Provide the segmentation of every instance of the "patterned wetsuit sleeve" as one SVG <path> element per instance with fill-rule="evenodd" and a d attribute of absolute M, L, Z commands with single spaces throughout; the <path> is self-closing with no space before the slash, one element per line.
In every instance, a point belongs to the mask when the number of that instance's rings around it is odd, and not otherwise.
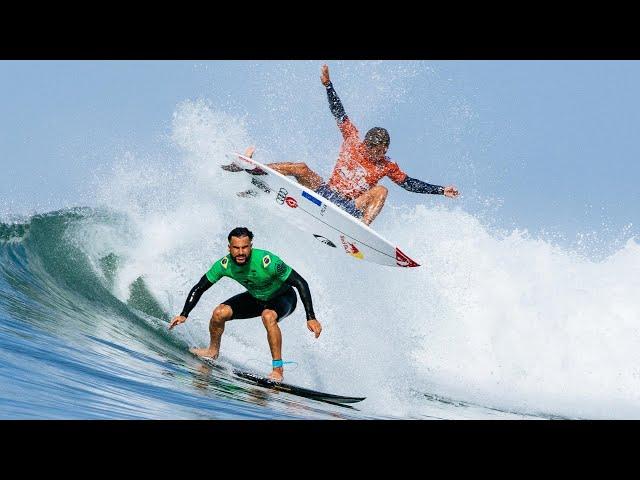
<path fill-rule="evenodd" d="M 331 113 L 336 119 L 340 123 L 344 122 L 347 117 L 343 106 L 331 82 L 326 86 L 327 95 Z"/>
<path fill-rule="evenodd" d="M 187 317 L 191 310 L 195 307 L 203 293 L 211 287 L 213 283 L 209 281 L 206 274 L 202 276 L 202 277 L 198 283 L 193 287 L 189 293 L 181 314 L 181 316 Z"/>
<path fill-rule="evenodd" d="M 292 269 L 291 272 L 286 281 L 286 283 L 297 289 L 301 300 L 303 304 L 306 314 L 307 320 L 315 319 L 315 314 L 313 310 L 313 307 L 311 295 L 308 284 L 304 278 L 299 275 L 296 271 Z"/>
<path fill-rule="evenodd" d="M 399 185 L 406 190 L 411 192 L 429 194 L 444 194 L 444 187 L 437 185 L 433 185 L 411 177 L 407 176 L 402 182 L 395 182 Z"/>
<path fill-rule="evenodd" d="M 329 104 L 331 112 L 338 122 L 338 126 L 343 136 L 344 140 L 346 140 L 352 137 L 358 138 L 358 132 L 356 128 L 345 113 L 344 108 L 331 82 L 326 87 Z"/>

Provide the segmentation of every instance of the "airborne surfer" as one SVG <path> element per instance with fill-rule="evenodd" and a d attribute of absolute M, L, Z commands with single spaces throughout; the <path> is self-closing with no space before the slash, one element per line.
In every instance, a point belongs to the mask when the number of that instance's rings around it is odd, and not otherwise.
<path fill-rule="evenodd" d="M 338 160 L 327 183 L 304 163 L 286 162 L 271 163 L 266 165 L 282 174 L 295 177 L 299 183 L 311 189 L 368 225 L 375 219 L 384 205 L 388 192 L 387 188 L 377 184 L 385 175 L 407 191 L 426 194 L 440 194 L 452 198 L 456 197 L 460 194 L 455 186 L 446 186 L 432 185 L 423 181 L 410 177 L 394 162 L 386 155 L 390 142 L 390 136 L 386 129 L 379 127 L 372 128 L 365 134 L 364 142 L 360 140 L 358 131 L 347 115 L 330 79 L 328 65 L 323 65 L 321 71 L 321 82 L 325 86 L 331 112 L 336 119 L 344 140 L 341 147 Z"/>

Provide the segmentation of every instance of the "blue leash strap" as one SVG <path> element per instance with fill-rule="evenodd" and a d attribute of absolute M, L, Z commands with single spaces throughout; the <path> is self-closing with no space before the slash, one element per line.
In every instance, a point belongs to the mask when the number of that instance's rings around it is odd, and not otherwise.
<path fill-rule="evenodd" d="M 278 359 L 276 360 L 272 360 L 272 367 L 275 368 L 279 368 L 284 366 L 284 364 L 296 364 L 297 366 L 297 362 L 291 361 L 283 361 L 282 359 Z"/>

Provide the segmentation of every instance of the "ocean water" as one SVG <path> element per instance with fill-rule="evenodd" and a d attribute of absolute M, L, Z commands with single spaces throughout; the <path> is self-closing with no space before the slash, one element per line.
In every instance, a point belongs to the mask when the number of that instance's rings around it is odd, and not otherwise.
<path fill-rule="evenodd" d="M 175 112 L 171 139 L 181 153 L 176 163 L 161 168 L 134 157 L 125 158 L 96 183 L 96 204 L 26 216 L 5 216 L 0 224 L 0 419 L 433 419 L 640 418 L 640 364 L 638 315 L 640 304 L 640 245 L 632 238 L 607 256 L 596 260 L 522 231 L 495 231 L 457 205 L 442 203 L 429 196 L 412 207 L 395 203 L 392 197 L 373 227 L 421 263 L 420 269 L 393 269 L 346 258 L 289 225 L 265 205 L 234 195 L 243 188 L 242 179 L 219 169 L 226 153 L 252 143 L 243 121 L 202 102 L 184 102 Z M 225 278 L 205 293 L 186 323 L 168 331 L 168 320 L 180 312 L 187 293 L 211 264 L 226 253 L 226 233 L 240 224 L 255 232 L 254 246 L 275 252 L 309 281 L 317 316 L 325 329 L 318 340 L 306 329 L 303 306 L 282 322 L 283 358 L 298 363 L 285 371 L 285 382 L 337 394 L 368 397 L 350 409 L 252 386 L 231 374 L 232 367 L 269 373 L 270 358 L 265 329 L 259 319 L 235 320 L 227 324 L 217 366 L 206 365 L 188 352 L 189 346 L 207 346 L 209 314 L 220 301 L 243 290 L 241 286 Z"/>

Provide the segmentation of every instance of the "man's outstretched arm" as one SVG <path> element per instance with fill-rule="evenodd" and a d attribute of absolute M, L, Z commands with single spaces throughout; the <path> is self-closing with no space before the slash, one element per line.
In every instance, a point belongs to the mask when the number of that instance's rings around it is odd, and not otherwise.
<path fill-rule="evenodd" d="M 305 310 L 307 318 L 307 320 L 315 319 L 315 314 L 313 310 L 313 306 L 312 302 L 311 295 L 308 284 L 305 279 L 292 269 L 291 273 L 285 282 L 289 285 L 297 289 Z"/>
<path fill-rule="evenodd" d="M 308 284 L 305 279 L 292 269 L 285 283 L 297 289 L 305 310 L 307 319 L 307 326 L 310 331 L 314 332 L 316 339 L 320 334 L 322 327 L 315 317 L 311 296 Z"/>
<path fill-rule="evenodd" d="M 449 186 L 445 187 L 437 185 L 433 185 L 415 178 L 409 177 L 408 174 L 402 182 L 396 182 L 397 184 L 406 190 L 411 192 L 425 194 L 435 194 L 444 195 L 451 198 L 458 196 L 459 192 L 454 186 Z"/>
<path fill-rule="evenodd" d="M 328 65 L 323 65 L 321 72 L 321 82 L 326 88 L 329 105 L 331 113 L 335 117 L 339 124 L 343 123 L 348 118 L 346 114 L 343 106 L 330 80 Z"/>
<path fill-rule="evenodd" d="M 203 293 L 211 287 L 213 283 L 209 281 L 206 275 L 203 275 L 199 282 L 190 290 L 186 300 L 181 314 L 175 317 L 170 324 L 169 329 L 171 329 L 175 326 L 186 321 L 187 318 L 192 309 L 195 307 Z"/>
<path fill-rule="evenodd" d="M 404 181 L 397 184 L 408 191 L 416 193 L 429 194 L 444 194 L 444 187 L 442 186 L 429 184 L 429 183 L 410 177 L 407 175 Z"/>

